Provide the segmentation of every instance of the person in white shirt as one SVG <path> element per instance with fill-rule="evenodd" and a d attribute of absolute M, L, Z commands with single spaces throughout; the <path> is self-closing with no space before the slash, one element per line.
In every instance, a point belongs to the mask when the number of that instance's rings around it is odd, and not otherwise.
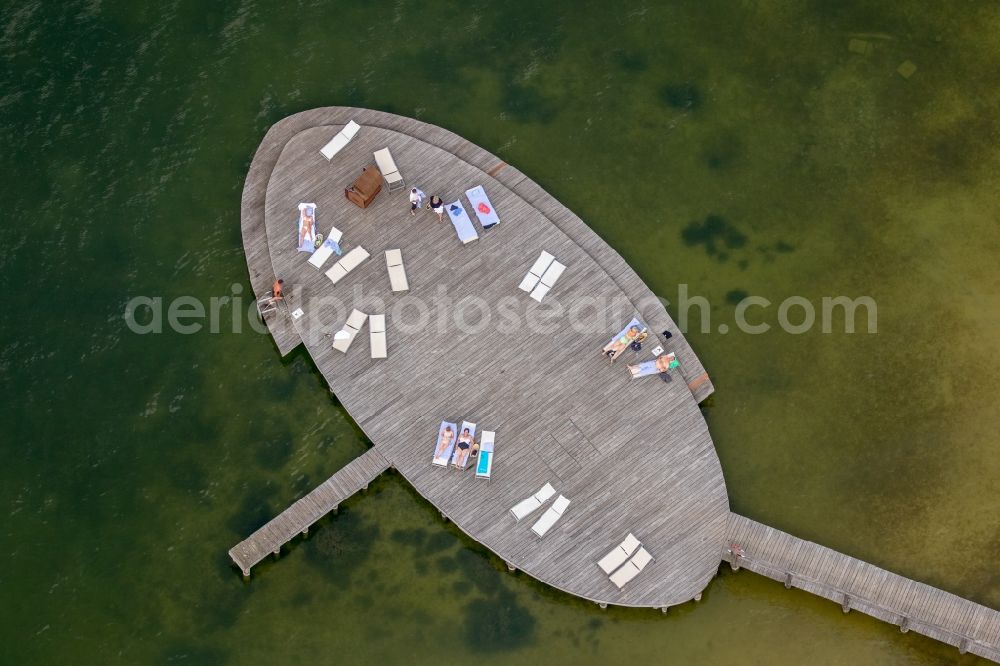
<path fill-rule="evenodd" d="M 409 198 L 411 206 L 411 216 L 415 216 L 415 212 L 421 205 L 425 196 L 425 194 L 417 188 L 413 187 L 410 193 Z"/>

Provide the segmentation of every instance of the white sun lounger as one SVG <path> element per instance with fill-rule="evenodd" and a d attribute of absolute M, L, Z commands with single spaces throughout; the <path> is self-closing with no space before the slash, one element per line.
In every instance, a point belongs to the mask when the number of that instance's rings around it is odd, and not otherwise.
<path fill-rule="evenodd" d="M 555 490 L 550 483 L 546 483 L 541 489 L 532 496 L 522 501 L 510 510 L 516 521 L 518 521 L 530 514 L 555 494 Z"/>
<path fill-rule="evenodd" d="M 333 348 L 339 351 L 346 353 L 353 340 L 364 325 L 369 315 L 356 309 L 354 309 L 341 330 L 336 333 L 334 337 Z"/>
<path fill-rule="evenodd" d="M 478 239 L 478 235 L 472 222 L 460 201 L 456 201 L 445 205 L 445 209 L 460 241 L 464 244 L 474 241 Z"/>
<path fill-rule="evenodd" d="M 634 556 L 613 574 L 610 576 L 610 580 L 620 589 L 639 574 L 643 569 L 653 558 L 643 547 L 640 547 Z"/>
<path fill-rule="evenodd" d="M 481 438 L 479 455 L 476 467 L 475 474 L 476 478 L 486 479 L 490 480 L 492 471 L 495 436 L 495 431 L 483 431 Z"/>
<path fill-rule="evenodd" d="M 393 292 L 408 291 L 409 288 L 401 253 L 400 249 L 392 249 L 385 252 L 386 262 L 390 280 L 391 286 Z"/>
<path fill-rule="evenodd" d="M 338 152 L 346 146 L 357 133 L 361 127 L 352 119 L 336 136 L 321 149 L 321 153 L 327 160 L 331 160 L 334 156 Z"/>
<path fill-rule="evenodd" d="M 542 298 L 546 295 L 566 268 L 566 266 L 554 260 L 542 276 L 538 284 L 531 293 L 529 297 L 541 303 Z"/>
<path fill-rule="evenodd" d="M 314 251 L 308 262 L 310 264 L 319 270 L 327 260 L 334 252 L 342 237 L 343 233 L 334 226 L 325 238 L 321 246 Z"/>
<path fill-rule="evenodd" d="M 484 230 L 498 224 L 500 220 L 487 195 L 483 186 L 477 186 L 466 191 L 466 195 L 469 200 L 475 214 Z"/>
<path fill-rule="evenodd" d="M 451 458 L 458 435 L 458 429 L 456 424 L 452 422 L 442 421 L 439 430 L 438 438 L 435 442 L 435 446 L 433 454 L 432 463 L 438 466 L 447 466 Z M 441 443 L 446 427 L 451 427 L 452 436 L 449 444 L 441 454 L 437 455 L 438 448 Z"/>
<path fill-rule="evenodd" d="M 455 454 L 452 461 L 455 468 L 463 470 L 467 467 L 471 458 L 471 448 L 475 441 L 476 429 L 476 423 L 463 421 L 456 437 L 456 445 Z M 457 441 L 461 436 L 465 429 L 469 429 L 470 435 L 470 445 L 465 454 L 463 462 L 459 466 L 458 459 L 461 450 L 457 443 Z"/>
<path fill-rule="evenodd" d="M 384 179 L 388 187 L 389 192 L 406 187 L 405 183 L 396 165 L 388 147 L 373 152 L 376 164 Z"/>
<path fill-rule="evenodd" d="M 540 280 L 542 275 L 554 261 L 554 256 L 543 250 L 539 257 L 529 270 L 528 274 L 524 278 L 519 286 L 522 291 L 529 292 L 537 285 Z"/>
<path fill-rule="evenodd" d="M 358 246 L 351 250 L 345 255 L 326 272 L 326 276 L 335 284 L 370 256 L 368 252 L 362 247 Z"/>
<path fill-rule="evenodd" d="M 601 559 L 598 564 L 605 573 L 610 575 L 614 571 L 620 567 L 624 562 L 630 558 L 636 549 L 640 546 L 640 542 L 633 534 L 629 533 L 623 542 Z"/>
<path fill-rule="evenodd" d="M 532 531 L 539 537 L 543 537 L 559 519 L 563 514 L 571 501 L 561 494 L 532 527 Z"/>
<path fill-rule="evenodd" d="M 382 359 L 387 358 L 385 319 L 385 314 L 372 314 L 369 319 L 370 342 L 371 358 L 376 359 Z"/>

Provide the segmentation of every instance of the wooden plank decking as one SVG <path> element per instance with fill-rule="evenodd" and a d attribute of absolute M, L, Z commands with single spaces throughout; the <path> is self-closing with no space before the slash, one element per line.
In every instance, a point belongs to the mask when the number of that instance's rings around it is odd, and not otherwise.
<path fill-rule="evenodd" d="M 708 374 L 675 323 L 663 307 L 660 301 L 623 258 L 578 217 L 521 172 L 484 149 L 447 130 L 413 119 L 369 109 L 345 107 L 325 107 L 299 113 L 282 120 L 269 129 L 255 155 L 244 188 L 241 221 L 251 283 L 257 297 L 270 289 L 274 274 L 263 221 L 263 211 L 268 181 L 282 149 L 293 136 L 306 129 L 326 125 L 336 132 L 351 118 L 367 127 L 392 130 L 403 134 L 412 133 L 422 141 L 450 153 L 502 185 L 545 214 L 551 222 L 581 246 L 616 283 L 651 328 L 657 332 L 670 330 L 676 340 L 672 346 L 683 364 L 683 374 L 699 403 L 715 391 Z M 300 343 L 285 309 L 280 309 L 280 316 L 268 318 L 268 326 L 283 356 Z"/>
<path fill-rule="evenodd" d="M 902 631 L 914 631 L 993 661 L 1000 661 L 1000 613 L 942 590 L 903 577 L 809 541 L 804 540 L 736 514 L 731 514 L 728 527 L 729 543 L 723 557 L 736 569 L 742 567 L 794 587 L 805 590 L 841 605 L 845 611 L 856 610 L 899 626 Z"/>
<path fill-rule="evenodd" d="M 258 156 L 271 171 L 266 181 L 249 179 L 243 200 L 263 200 L 264 230 L 243 229 L 250 270 L 285 278 L 288 310 L 301 307 L 306 315 L 290 324 L 336 395 L 385 458 L 451 521 L 512 565 L 557 588 L 602 603 L 662 607 L 687 601 L 699 594 L 718 569 L 729 505 L 719 462 L 697 402 L 714 390 L 702 365 L 661 304 L 621 258 L 572 213 L 513 167 L 448 131 L 414 120 L 367 110 L 328 107 L 298 114 L 270 128 L 250 170 L 256 174 Z M 381 193 L 369 209 L 359 210 L 344 199 L 343 190 L 372 159 L 373 151 L 388 146 L 407 183 L 455 202 L 473 185 L 484 185 L 503 222 L 463 247 L 451 227 L 426 210 L 411 218 L 406 192 Z M 344 232 L 343 248 L 364 246 L 373 257 L 335 286 L 295 249 L 295 209 L 302 200 L 317 203 L 319 231 L 335 226 Z M 471 471 L 457 472 L 430 465 L 437 425 L 443 420 L 470 420 L 498 433 L 493 482 L 476 481 Z M 515 526 L 507 509 L 549 481 L 572 501 L 569 511 L 543 540 L 529 529 L 537 515 Z M 354 306 L 368 313 L 387 312 L 389 359 L 371 360 L 364 330 L 345 355 L 331 348 L 331 337 Z M 629 531 L 636 532 L 656 558 L 635 581 L 619 591 L 595 565 Z M 541 306 L 516 286 L 543 248 L 569 267 Z M 655 377 L 632 381 L 624 367 L 658 344 L 677 353 L 682 365 L 675 381 L 665 384 Z M 613 367 L 600 354 L 600 347 L 637 312 L 652 331 L 640 356 L 630 352 Z M 382 251 L 401 248 L 411 289 L 406 295 L 390 292 Z M 357 137 L 328 163 L 318 151 L 352 117 L 363 126 Z M 434 309 L 444 300 L 446 318 L 415 328 L 405 315 L 423 305 Z M 468 298 L 492 309 L 486 316 L 470 301 L 462 328 L 451 317 Z M 501 325 L 504 311 L 521 322 L 507 330 Z M 574 327 L 570 315 L 593 318 Z M 675 333 L 668 341 L 657 336 L 664 329 Z M 581 315 L 573 306 L 583 303 L 590 309 Z M 532 316 L 544 323 L 526 325 Z"/>
<path fill-rule="evenodd" d="M 276 554 L 282 546 L 297 535 L 306 531 L 311 525 L 331 511 L 335 510 L 341 502 L 364 488 L 391 466 L 376 449 L 371 449 L 353 460 L 308 494 L 298 500 L 276 517 L 229 551 L 230 557 L 247 577 L 250 569 L 271 554 Z"/>

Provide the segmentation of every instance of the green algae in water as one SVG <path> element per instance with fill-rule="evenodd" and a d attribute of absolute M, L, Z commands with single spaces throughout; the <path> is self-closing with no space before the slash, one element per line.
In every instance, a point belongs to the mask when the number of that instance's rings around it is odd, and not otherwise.
<path fill-rule="evenodd" d="M 641 661 L 776 663 L 937 663 L 956 658 L 952 649 L 744 572 L 721 572 L 703 601 L 661 613 L 597 608 L 514 574 L 447 524 L 397 476 L 383 478 L 243 582 L 225 550 L 368 446 L 301 352 L 282 363 L 269 340 L 250 334 L 133 336 L 119 317 L 128 298 L 140 294 L 210 298 L 247 279 L 239 231 L 239 196 L 251 157 L 268 125 L 294 112 L 328 104 L 370 106 L 438 123 L 500 155 L 553 193 L 621 252 L 658 294 L 673 295 L 679 282 L 710 299 L 714 317 L 728 317 L 737 296 L 873 296 L 880 306 L 878 335 L 690 334 L 718 389 L 705 411 L 722 460 L 735 511 L 995 607 L 1000 597 L 990 553 L 1000 549 L 997 499 L 986 490 L 1000 474 L 995 453 L 998 292 L 995 277 L 1000 71 L 1000 10 L 992 3 L 856 2 L 783 4 L 675 3 L 577 8 L 554 3 L 342 5 L 175 5 L 19 3 L 3 10 L 5 77 L 0 78 L 4 168 L 0 274 L 8 301 L 0 353 L 5 451 L 0 497 L 8 511 L 2 539 L 3 641 L 9 663 L 312 662 L 329 654 L 346 663 L 609 662 L 627 651 Z M 849 52 L 852 35 L 878 33 L 869 56 Z M 468 630 L 481 618 L 497 622 L 480 644 Z M 907 59 L 920 67 L 908 80 L 894 72 Z"/>

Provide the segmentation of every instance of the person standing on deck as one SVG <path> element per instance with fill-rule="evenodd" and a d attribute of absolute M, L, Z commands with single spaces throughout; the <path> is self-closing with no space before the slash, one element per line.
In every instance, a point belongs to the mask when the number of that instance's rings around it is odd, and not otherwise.
<path fill-rule="evenodd" d="M 415 187 L 410 191 L 409 199 L 411 206 L 411 211 L 410 209 L 411 216 L 415 216 L 416 209 L 420 207 L 423 201 L 425 194 L 417 188 Z"/>

